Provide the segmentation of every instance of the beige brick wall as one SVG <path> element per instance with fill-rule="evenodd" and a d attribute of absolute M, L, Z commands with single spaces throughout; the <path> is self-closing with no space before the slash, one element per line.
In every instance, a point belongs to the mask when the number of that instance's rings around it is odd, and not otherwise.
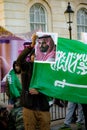
<path fill-rule="evenodd" d="M 17 33 L 23 32 L 27 31 L 26 30 L 25 26 L 26 28 L 26 17 L 25 8 L 25 4 L 24 0 L 19 1 L 21 0 L 7 0 L 5 3 L 5 10 L 4 8 L 5 12 L 5 23 L 6 27 L 8 27 L 10 31 L 15 32 L 13 33 L 19 32 Z"/>
<path fill-rule="evenodd" d="M 5 22 L 4 11 L 4 4 L 3 0 L 0 0 L 0 25 L 1 25 L 5 26 Z"/>
<path fill-rule="evenodd" d="M 2 25 L 4 26 L 14 33 L 22 33 L 30 31 L 29 20 L 29 8 L 35 3 L 39 3 L 43 4 L 43 5 L 47 11 L 48 17 L 47 15 L 48 20 L 47 24 L 48 28 L 47 30 L 50 32 L 57 32 L 60 37 L 69 37 L 68 25 L 67 24 L 65 19 L 64 12 L 66 10 L 68 2 L 68 0 L 0 0 L 0 17 L 1 15 L 0 25 Z M 78 38 L 77 37 L 76 17 L 78 10 L 83 7 L 87 8 L 87 0 L 69 0 L 71 4 L 73 10 L 75 11 L 74 16 L 72 27 L 72 34 L 74 39 Z M 4 6 L 3 4 L 4 2 Z"/>

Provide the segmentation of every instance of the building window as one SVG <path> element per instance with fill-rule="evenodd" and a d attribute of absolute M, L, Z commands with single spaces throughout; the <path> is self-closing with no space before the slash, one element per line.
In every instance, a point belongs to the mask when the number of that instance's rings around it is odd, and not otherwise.
<path fill-rule="evenodd" d="M 77 13 L 77 39 L 80 40 L 81 40 L 81 32 L 87 32 L 87 10 L 85 9 L 80 9 Z"/>
<path fill-rule="evenodd" d="M 46 31 L 47 29 L 47 22 L 46 11 L 44 7 L 40 4 L 34 4 L 30 9 L 30 27 L 31 31 L 35 30 L 39 30 L 39 29 L 43 31 Z"/>

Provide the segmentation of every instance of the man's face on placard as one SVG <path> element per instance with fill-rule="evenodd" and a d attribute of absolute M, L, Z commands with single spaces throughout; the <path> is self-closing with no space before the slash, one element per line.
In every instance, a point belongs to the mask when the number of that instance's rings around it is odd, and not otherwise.
<path fill-rule="evenodd" d="M 47 52 L 47 51 L 49 47 L 46 42 L 45 39 L 46 38 L 43 38 L 38 40 L 39 48 L 41 52 Z"/>

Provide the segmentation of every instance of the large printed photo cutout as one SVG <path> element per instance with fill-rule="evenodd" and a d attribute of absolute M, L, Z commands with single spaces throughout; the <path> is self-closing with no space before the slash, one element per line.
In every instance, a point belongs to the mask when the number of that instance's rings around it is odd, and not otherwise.
<path fill-rule="evenodd" d="M 56 60 L 56 51 L 57 39 L 58 35 L 55 33 L 50 33 L 38 32 L 36 33 L 37 37 L 35 48 L 35 62 L 50 63 L 57 61 Z"/>

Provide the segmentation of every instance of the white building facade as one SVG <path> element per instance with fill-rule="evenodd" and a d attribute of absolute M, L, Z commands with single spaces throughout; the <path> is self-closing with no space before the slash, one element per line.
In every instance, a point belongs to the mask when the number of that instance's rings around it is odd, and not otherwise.
<path fill-rule="evenodd" d="M 64 13 L 67 7 L 69 1 L 73 12 L 74 10 L 73 23 L 71 24 L 72 30 L 72 39 L 76 39 L 80 40 L 81 38 L 81 32 L 87 32 L 87 0 L 48 0 L 0 0 L 0 26 L 3 26 L 10 31 L 14 33 L 24 33 L 32 31 L 38 29 L 36 30 L 41 30 L 45 32 L 53 32 L 58 33 L 58 36 L 61 37 L 69 38 L 69 32 L 68 27 L 69 27 L 66 21 Z"/>

